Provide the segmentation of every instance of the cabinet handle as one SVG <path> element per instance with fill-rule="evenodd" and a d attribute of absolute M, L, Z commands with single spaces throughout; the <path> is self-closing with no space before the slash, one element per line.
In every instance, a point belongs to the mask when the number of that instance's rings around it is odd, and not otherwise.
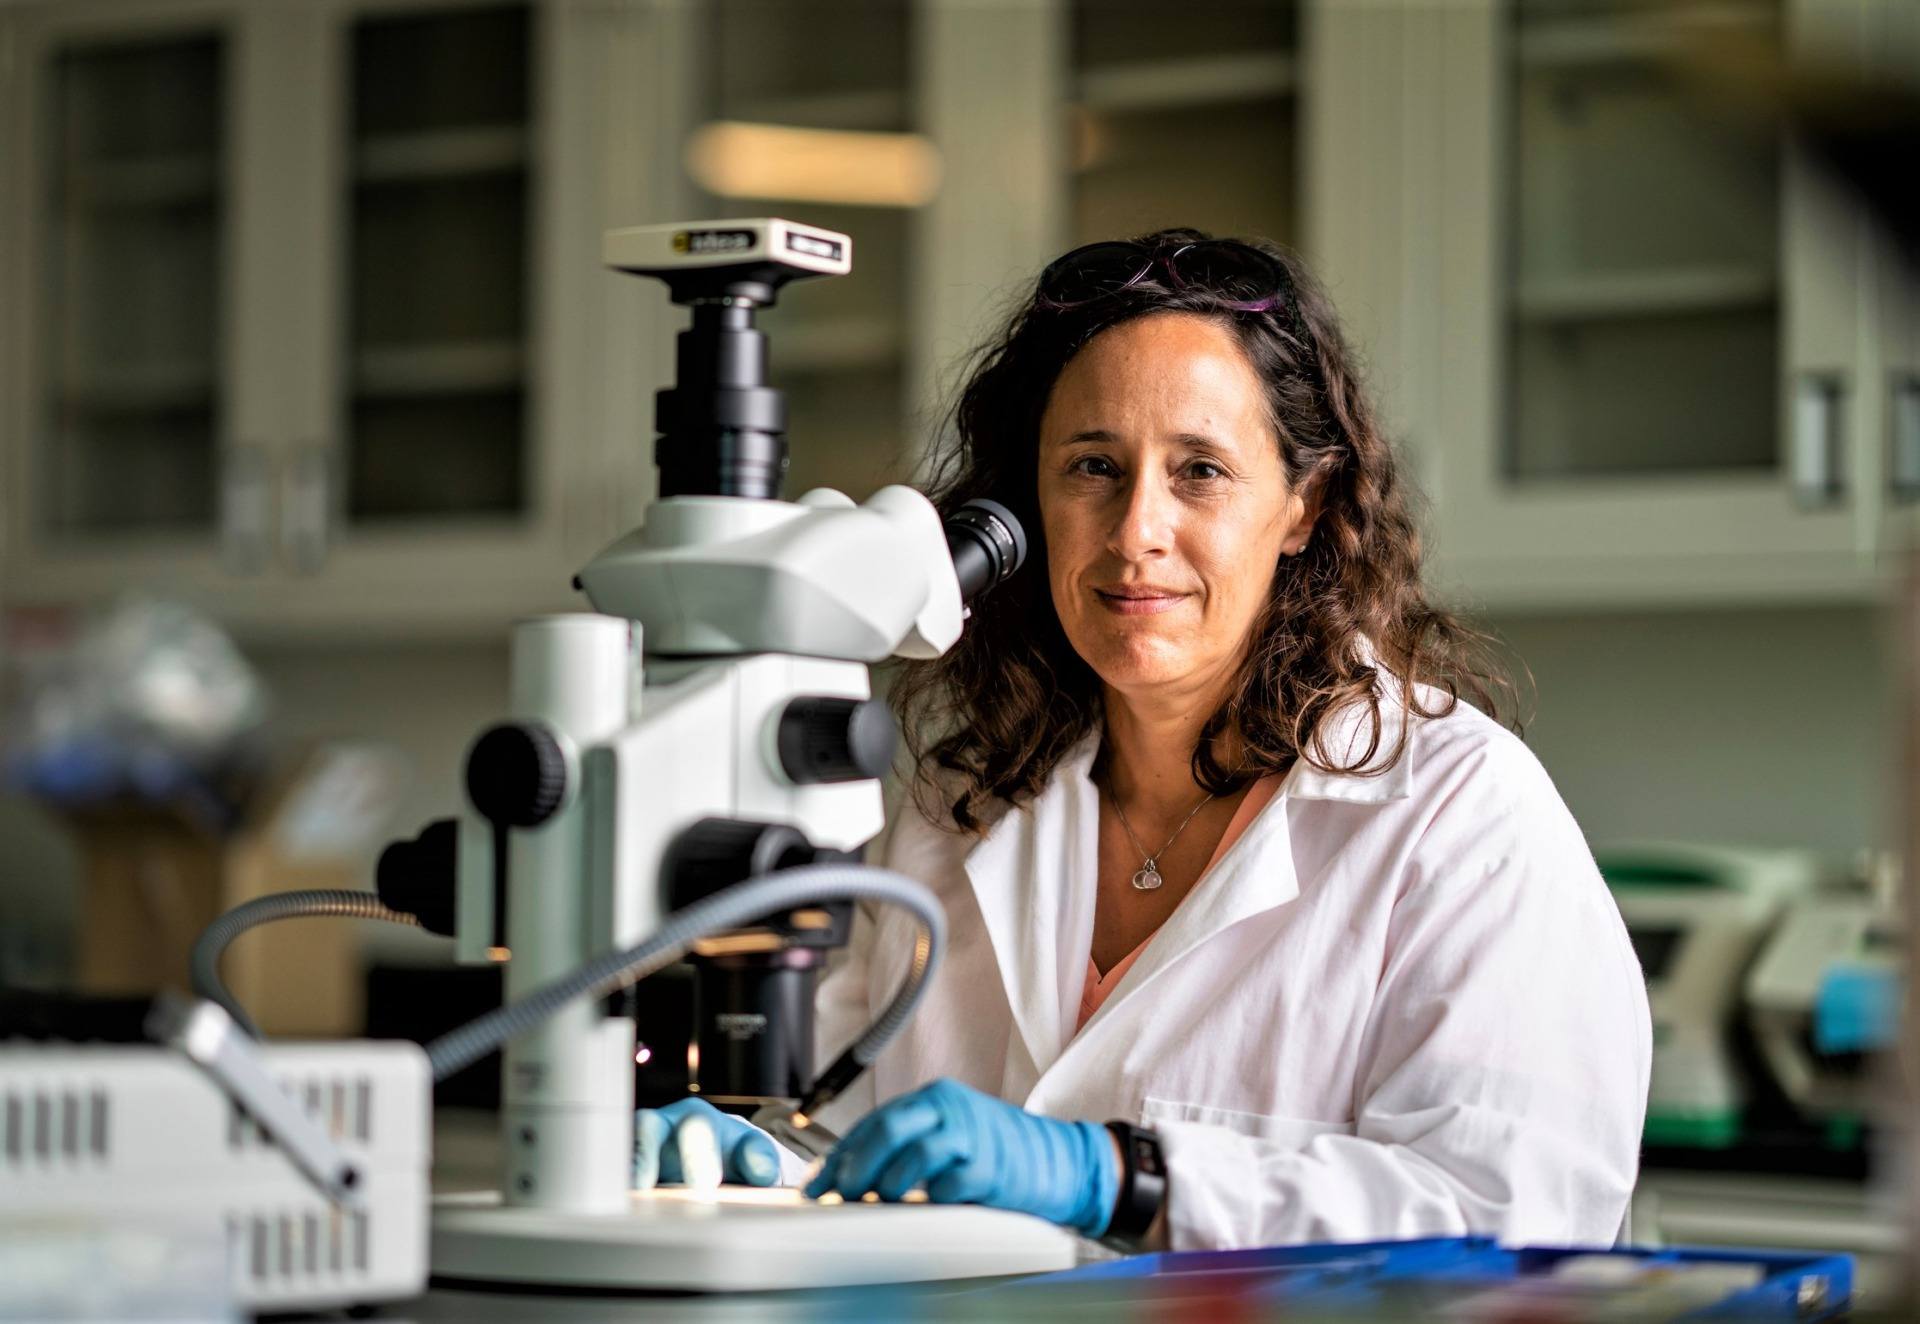
<path fill-rule="evenodd" d="M 325 561 L 330 533 L 331 449 L 321 443 L 306 443 L 295 448 L 286 468 L 283 489 L 282 551 L 290 568 L 299 575 L 318 573 Z"/>
<path fill-rule="evenodd" d="M 1920 374 L 1897 372 L 1892 376 L 1889 405 L 1889 477 L 1891 494 L 1897 502 L 1912 503 L 1920 499 Z"/>
<path fill-rule="evenodd" d="M 219 511 L 222 562 L 230 574 L 255 575 L 264 569 L 269 555 L 271 504 L 270 466 L 264 448 L 256 443 L 229 446 L 222 457 Z"/>
<path fill-rule="evenodd" d="M 1845 491 L 1844 452 L 1844 380 L 1835 373 L 1806 373 L 1798 380 L 1793 397 L 1790 472 L 1792 487 L 1800 504 L 1807 507 L 1827 506 L 1837 501 Z"/>

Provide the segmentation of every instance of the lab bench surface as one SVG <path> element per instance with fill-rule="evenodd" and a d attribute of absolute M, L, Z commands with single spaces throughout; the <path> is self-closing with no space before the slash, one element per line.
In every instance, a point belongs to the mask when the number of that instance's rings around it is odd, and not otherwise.
<path fill-rule="evenodd" d="M 1875 1318 L 1874 1311 L 1896 1300 L 1902 1284 L 1903 1225 L 1867 1183 L 1807 1178 L 1650 1169 L 1643 1171 L 1635 1199 L 1631 1237 L 1637 1244 L 1746 1246 L 1854 1254 L 1857 1263 L 1856 1318 Z M 963 1282 L 897 1289 L 889 1294 L 760 1293 L 738 1296 L 688 1295 L 553 1295 L 436 1285 L 425 1297 L 385 1312 L 390 1318 L 428 1320 L 496 1320 L 537 1318 L 564 1321 L 629 1320 L 809 1320 L 946 1314 L 940 1299 L 984 1285 Z M 436 1113 L 434 1189 L 442 1194 L 492 1186 L 499 1153 L 495 1114 L 444 1108 Z"/>
<path fill-rule="evenodd" d="M 1903 1287 L 1907 1220 L 1896 1199 L 1873 1183 L 1817 1178 L 1651 1168 L 1643 1169 L 1635 1192 L 1630 1237 L 1635 1244 L 1756 1247 L 1854 1255 L 1856 1263 L 1856 1299 L 1864 1307 L 1894 1300 Z"/>

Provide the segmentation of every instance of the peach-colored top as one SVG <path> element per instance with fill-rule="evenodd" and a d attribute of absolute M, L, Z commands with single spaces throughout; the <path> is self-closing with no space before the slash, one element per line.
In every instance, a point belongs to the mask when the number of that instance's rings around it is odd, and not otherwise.
<path fill-rule="evenodd" d="M 1121 981 L 1154 936 L 1150 935 L 1103 975 L 1089 956 L 1076 1030 L 1083 1027 Z M 1276 774 L 1259 779 L 1247 792 L 1207 864 L 1203 874 L 1219 861 L 1276 793 L 1284 777 Z"/>

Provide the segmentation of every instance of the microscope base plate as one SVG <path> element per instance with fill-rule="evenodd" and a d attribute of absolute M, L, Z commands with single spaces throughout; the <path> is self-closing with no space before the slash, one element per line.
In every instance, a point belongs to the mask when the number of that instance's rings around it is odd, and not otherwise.
<path fill-rule="evenodd" d="M 818 1204 L 794 1190 L 727 1187 L 701 1196 L 676 1187 L 631 1193 L 629 1211 L 605 1216 L 503 1205 L 493 1192 L 442 1196 L 433 1203 L 431 1266 L 435 1278 L 536 1286 L 722 1292 L 787 1290 L 1029 1274 L 1073 1268 L 1081 1243 L 1072 1233 L 1030 1216 L 974 1206 L 924 1204 Z"/>

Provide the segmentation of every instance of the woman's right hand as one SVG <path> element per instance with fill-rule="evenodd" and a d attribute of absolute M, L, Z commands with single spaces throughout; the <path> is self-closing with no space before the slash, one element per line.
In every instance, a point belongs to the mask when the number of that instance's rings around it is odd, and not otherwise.
<path fill-rule="evenodd" d="M 720 1163 L 720 1178 L 724 1182 L 754 1186 L 772 1186 L 779 1178 L 781 1166 L 774 1140 L 741 1118 L 726 1114 L 701 1098 L 689 1097 L 659 1109 L 644 1109 L 636 1112 L 632 1186 L 637 1189 L 648 1189 L 658 1184 L 679 1184 L 688 1180 L 680 1143 L 687 1120 L 698 1118 L 710 1129 Z"/>

